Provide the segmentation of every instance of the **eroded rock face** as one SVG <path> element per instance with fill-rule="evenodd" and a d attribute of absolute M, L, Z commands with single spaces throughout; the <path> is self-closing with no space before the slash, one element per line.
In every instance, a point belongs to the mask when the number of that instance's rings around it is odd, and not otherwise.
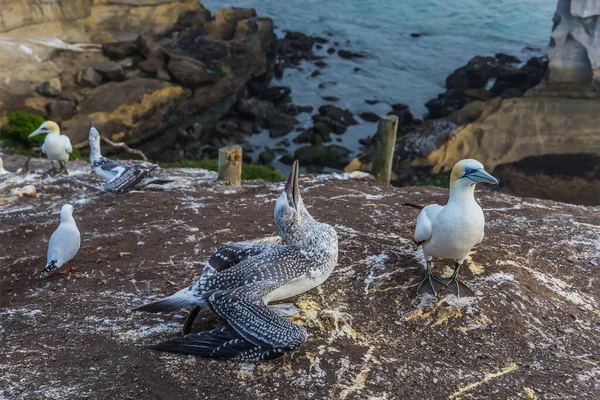
<path fill-rule="evenodd" d="M 596 87 L 600 87 L 600 2 L 593 0 L 559 0 L 554 19 L 554 25 L 547 53 L 549 60 L 549 75 L 548 79 L 550 83 L 574 83 L 589 84 L 593 83 Z"/>
<path fill-rule="evenodd" d="M 399 204 L 445 204 L 448 190 L 429 187 L 381 188 L 366 179 L 349 179 L 353 174 L 301 176 L 302 198 L 315 219 L 334 226 L 339 236 L 339 265 L 320 287 L 288 300 L 301 310 L 289 319 L 308 330 L 308 340 L 299 350 L 265 363 L 222 362 L 189 356 L 155 352 L 150 346 L 179 335 L 187 310 L 163 314 L 135 313 L 131 309 L 190 285 L 200 274 L 209 255 L 226 242 L 273 235 L 273 207 L 283 185 L 246 181 L 240 188 L 217 184 L 215 172 L 191 169 L 157 171 L 157 178 L 171 181 L 163 185 L 147 185 L 143 190 L 107 197 L 92 189 L 88 163 L 73 161 L 69 176 L 43 181 L 37 173 L 24 178 L 0 178 L 0 201 L 11 202 L 0 207 L 3 266 L 0 270 L 4 367 L 12 372 L 2 376 L 3 398 L 72 397 L 72 393 L 92 393 L 99 398 L 222 398 L 225 385 L 230 398 L 331 399 L 517 399 L 532 394 L 539 399 L 557 398 L 594 399 L 598 394 L 597 355 L 600 294 L 593 283 L 600 272 L 600 208 L 576 206 L 544 200 L 525 199 L 482 190 L 475 192 L 486 216 L 486 235 L 461 271 L 461 278 L 478 293 L 476 299 L 460 298 L 445 294 L 438 300 L 416 297 L 416 288 L 424 273 L 423 259 L 411 240 L 418 211 Z M 35 278 L 43 266 L 47 242 L 58 221 L 57 197 L 78 207 L 75 217 L 83 238 L 72 277 Z M 223 327 L 223 321 L 204 306 L 191 332 Z M 35 184 L 38 197 L 6 198 L 10 185 L 21 186 Z M 434 272 L 449 275 L 453 263 L 434 259 Z M 47 160 L 30 162 L 35 170 L 47 169 Z M 14 172 L 16 165 L 5 160 L 7 169 Z"/>

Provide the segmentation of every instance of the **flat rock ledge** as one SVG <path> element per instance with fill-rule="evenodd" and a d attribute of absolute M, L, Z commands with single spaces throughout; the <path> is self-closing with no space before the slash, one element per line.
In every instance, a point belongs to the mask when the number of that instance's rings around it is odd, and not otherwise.
<path fill-rule="evenodd" d="M 171 180 L 167 185 L 147 184 L 142 190 L 110 196 L 98 191 L 86 165 L 73 163 L 70 176 L 42 180 L 39 174 L 0 176 L 1 308 L 0 397 L 8 399 L 140 399 L 191 398 L 406 399 L 579 399 L 600 397 L 600 296 L 597 291 L 600 268 L 600 207 L 588 207 L 509 196 L 490 191 L 479 191 L 477 195 L 487 217 L 486 237 L 472 254 L 470 264 L 462 273 L 463 278 L 477 293 L 477 299 L 415 297 L 416 287 L 423 274 L 423 258 L 411 241 L 417 210 L 400 205 L 405 202 L 421 204 L 446 202 L 447 190 L 429 187 L 380 188 L 362 174 L 302 176 L 302 194 L 313 217 L 333 225 L 340 235 L 339 267 L 322 286 L 291 300 L 302 311 L 291 319 L 309 330 L 309 341 L 296 352 L 267 363 L 238 363 L 156 352 L 148 346 L 178 335 L 186 312 L 157 315 L 130 312 L 134 307 L 187 286 L 198 277 L 208 256 L 222 243 L 275 234 L 273 207 L 283 185 L 249 181 L 237 188 L 218 184 L 214 172 L 180 169 L 160 171 L 158 177 Z M 75 261 L 80 270 L 72 276 L 40 277 L 48 241 L 57 224 L 60 205 L 68 201 L 74 205 L 83 243 Z M 212 329 L 223 323 L 208 310 L 202 310 L 192 330 Z M 8 198 L 11 188 L 34 184 L 38 197 Z M 436 261 L 435 271 L 449 275 L 451 263 Z"/>

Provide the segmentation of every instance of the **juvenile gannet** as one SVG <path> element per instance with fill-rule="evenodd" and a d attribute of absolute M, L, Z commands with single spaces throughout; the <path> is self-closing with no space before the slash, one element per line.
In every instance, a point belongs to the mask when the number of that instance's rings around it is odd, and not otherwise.
<path fill-rule="evenodd" d="M 192 285 L 164 299 L 139 307 L 139 311 L 160 312 L 174 311 L 182 307 L 206 304 L 227 323 L 227 327 L 191 334 L 160 343 L 156 346 L 158 350 L 237 360 L 256 361 L 278 357 L 299 347 L 307 338 L 307 332 L 302 328 L 283 318 L 268 307 L 267 303 L 292 297 L 305 292 L 323 283 L 333 271 L 338 259 L 338 244 L 337 233 L 331 226 L 314 220 L 303 204 L 298 183 L 298 161 L 295 161 L 284 189 L 275 206 L 274 216 L 278 231 L 287 244 L 257 244 L 249 242 L 229 243 L 220 248 L 211 256 L 198 281 Z M 191 321 L 187 320 L 185 326 L 189 328 Z"/>
<path fill-rule="evenodd" d="M 445 287 L 460 298 L 461 293 L 467 296 L 475 296 L 474 292 L 456 278 L 460 269 L 472 248 L 483 240 L 485 221 L 483 211 L 474 197 L 475 185 L 480 182 L 498 184 L 497 179 L 487 173 L 481 163 L 473 159 L 466 159 L 458 162 L 453 168 L 450 181 L 450 193 L 448 203 L 443 207 L 436 204 L 428 205 L 419 213 L 415 230 L 414 239 L 417 245 L 422 245 L 422 249 L 427 265 L 427 274 L 418 287 L 418 293 L 429 293 L 437 296 L 439 290 Z M 432 256 L 455 260 L 455 268 L 451 277 L 446 281 L 434 276 L 431 271 L 431 262 Z"/>
<path fill-rule="evenodd" d="M 42 134 L 47 134 L 47 135 L 41 148 L 42 153 L 46 154 L 51 163 L 51 169 L 46 172 L 55 171 L 54 165 L 54 161 L 58 161 L 60 168 L 59 173 L 67 172 L 66 167 L 69 157 L 72 152 L 72 146 L 68 136 L 60 134 L 60 130 L 57 124 L 52 121 L 45 121 L 39 128 L 28 136 L 30 138 Z"/>
<path fill-rule="evenodd" d="M 77 269 L 72 266 L 71 261 L 77 253 L 80 247 L 80 233 L 76 225 L 73 215 L 74 208 L 71 204 L 66 204 L 61 207 L 60 222 L 59 226 L 50 238 L 47 255 L 47 264 L 42 272 L 46 272 L 53 271 L 61 267 L 64 263 L 69 262 L 70 271 Z M 64 274 L 68 272 L 57 271 L 58 274 Z"/>
<path fill-rule="evenodd" d="M 89 143 L 90 145 L 90 160 L 94 173 L 107 181 L 103 186 L 103 190 L 107 191 L 122 192 L 131 189 L 157 167 L 155 165 L 150 167 L 138 164 L 124 164 L 109 159 L 102 156 L 100 148 L 100 137 L 99 133 L 90 121 Z"/>

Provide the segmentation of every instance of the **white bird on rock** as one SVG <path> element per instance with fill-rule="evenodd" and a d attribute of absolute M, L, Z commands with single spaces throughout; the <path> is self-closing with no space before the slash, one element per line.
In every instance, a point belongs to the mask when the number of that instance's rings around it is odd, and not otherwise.
<path fill-rule="evenodd" d="M 458 162 L 453 168 L 451 175 L 449 200 L 445 206 L 434 204 L 424 207 L 417 217 L 414 239 L 417 245 L 422 245 L 422 249 L 427 265 L 427 273 L 418 288 L 418 293 L 428 293 L 437 296 L 440 289 L 446 288 L 455 295 L 475 296 L 474 292 L 456 278 L 460 269 L 472 248 L 483 240 L 485 221 L 483 211 L 474 197 L 475 185 L 480 182 L 498 184 L 497 179 L 487 173 L 481 163 L 473 159 L 465 159 Z M 451 277 L 446 280 L 434 276 L 431 271 L 431 262 L 432 256 L 455 260 L 455 268 Z"/>
<path fill-rule="evenodd" d="M 7 171 L 6 171 L 3 166 L 3 160 L 1 156 L 0 159 L 0 175 L 5 175 L 11 173 Z"/>
<path fill-rule="evenodd" d="M 71 261 L 77 253 L 80 247 L 80 233 L 76 225 L 73 215 L 74 208 L 71 204 L 66 204 L 61 207 L 60 222 L 59 226 L 50 238 L 47 255 L 47 264 L 42 272 L 47 272 L 56 270 L 61 267 L 64 263 L 69 262 L 70 267 L 69 271 L 78 269 L 73 267 Z M 68 273 L 58 271 L 58 275 Z"/>
<path fill-rule="evenodd" d="M 111 160 L 102 156 L 100 148 L 100 134 L 90 121 L 89 143 L 90 145 L 90 160 L 94 173 L 107 181 L 103 187 L 104 191 L 123 192 L 132 188 L 143 179 L 149 175 L 151 171 L 158 167 L 155 165 L 149 166 L 138 164 L 126 164 Z"/>
<path fill-rule="evenodd" d="M 45 121 L 37 130 L 31 133 L 28 137 L 29 138 L 42 134 L 47 134 L 47 135 L 41 148 L 42 153 L 46 154 L 51 163 L 51 169 L 46 172 L 50 172 L 55 171 L 54 165 L 54 161 L 58 162 L 61 168 L 58 172 L 61 173 L 67 173 L 66 166 L 69 160 L 69 157 L 73 150 L 69 137 L 65 135 L 61 135 L 58 124 L 52 121 Z"/>

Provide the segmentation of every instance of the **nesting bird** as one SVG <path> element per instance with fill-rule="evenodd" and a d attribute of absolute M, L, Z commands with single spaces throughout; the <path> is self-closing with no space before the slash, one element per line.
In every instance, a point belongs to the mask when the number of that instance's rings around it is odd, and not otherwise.
<path fill-rule="evenodd" d="M 51 163 L 51 169 L 46 172 L 56 172 L 54 164 L 55 160 L 59 163 L 60 168 L 57 172 L 62 173 L 67 173 L 66 166 L 69 160 L 69 157 L 73 149 L 69 137 L 65 135 L 61 135 L 59 127 L 54 121 L 44 121 L 37 130 L 31 133 L 28 137 L 29 138 L 42 134 L 47 134 L 47 135 L 41 148 L 42 153 L 46 154 Z"/>
<path fill-rule="evenodd" d="M 80 233 L 76 225 L 73 215 L 74 207 L 69 204 L 64 204 L 61 209 L 59 226 L 50 238 L 47 255 L 47 264 L 42 272 L 48 272 L 56 270 L 61 267 L 64 263 L 69 262 L 70 267 L 69 271 L 75 270 L 71 262 L 77 253 L 80 247 Z M 57 271 L 58 274 L 64 274 L 68 272 Z"/>
<path fill-rule="evenodd" d="M 481 163 L 473 159 L 465 159 L 457 163 L 453 168 L 451 175 L 449 200 L 445 206 L 434 204 L 424 207 L 417 217 L 414 239 L 418 245 L 422 245 L 422 249 L 427 265 L 427 273 L 418 288 L 418 293 L 429 293 L 437 296 L 439 291 L 444 288 L 458 296 L 476 296 L 472 290 L 458 280 L 458 274 L 471 249 L 483 240 L 485 220 L 483 212 L 474 197 L 475 185 L 480 182 L 498 184 L 497 179 L 487 173 Z M 436 277 L 431 271 L 431 262 L 432 256 L 455 260 L 455 268 L 451 277 L 447 280 Z"/>
<path fill-rule="evenodd" d="M 151 173 L 157 166 L 148 166 L 137 164 L 124 164 L 109 159 L 102 156 L 100 146 L 100 134 L 90 121 L 89 141 L 90 149 L 90 160 L 94 173 L 107 181 L 103 186 L 104 191 L 123 192 L 132 188 Z"/>
<path fill-rule="evenodd" d="M 184 336 L 160 343 L 156 346 L 158 350 L 237 360 L 256 361 L 278 357 L 299 347 L 307 338 L 307 332 L 302 328 L 283 318 L 268 307 L 268 303 L 292 297 L 305 292 L 323 283 L 329 276 L 337 264 L 338 256 L 338 241 L 336 231 L 329 225 L 316 221 L 304 206 L 298 183 L 298 160 L 293 166 L 284 190 L 276 203 L 274 215 L 278 231 L 287 244 L 259 244 L 251 242 L 230 243 L 218 249 L 210 258 L 199 280 L 192 285 L 164 299 L 139 307 L 138 311 L 159 312 L 173 311 L 186 306 L 195 306 L 184 326 Z M 187 334 L 201 304 L 206 304 L 227 323 L 227 327 L 191 334 Z"/>

